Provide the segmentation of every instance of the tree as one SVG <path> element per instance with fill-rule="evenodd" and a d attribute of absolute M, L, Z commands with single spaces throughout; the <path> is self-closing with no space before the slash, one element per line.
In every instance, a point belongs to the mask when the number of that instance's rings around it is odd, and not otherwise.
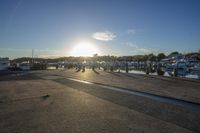
<path fill-rule="evenodd" d="M 200 60 L 200 51 L 197 55 L 197 59 Z"/>
<path fill-rule="evenodd" d="M 175 56 L 179 54 L 179 52 L 175 51 L 173 53 L 172 51 L 169 55 L 169 57 Z"/>
<path fill-rule="evenodd" d="M 162 59 L 166 58 L 166 55 L 163 53 L 159 53 L 157 56 L 158 61 L 162 60 Z"/>
<path fill-rule="evenodd" d="M 149 54 L 148 56 L 148 60 L 151 61 L 156 61 L 156 56 L 153 54 Z"/>

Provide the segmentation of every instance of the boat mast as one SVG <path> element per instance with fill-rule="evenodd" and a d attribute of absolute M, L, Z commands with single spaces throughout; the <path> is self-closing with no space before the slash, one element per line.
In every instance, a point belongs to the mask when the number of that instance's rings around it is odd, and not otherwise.
<path fill-rule="evenodd" d="M 34 49 L 32 49 L 32 66 L 34 63 Z"/>

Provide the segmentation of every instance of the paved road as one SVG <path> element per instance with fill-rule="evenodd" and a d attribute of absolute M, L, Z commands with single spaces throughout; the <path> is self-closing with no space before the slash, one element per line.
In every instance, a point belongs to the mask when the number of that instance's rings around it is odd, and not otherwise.
<path fill-rule="evenodd" d="M 92 132 L 123 132 L 153 132 L 200 132 L 199 126 L 200 122 L 199 111 L 200 113 L 200 106 L 198 102 L 194 102 L 168 97 L 159 96 L 155 94 L 147 92 L 145 93 L 135 90 L 118 86 L 111 85 L 104 83 L 88 82 L 81 80 L 81 76 L 73 76 L 71 72 L 55 71 L 36 71 L 34 72 L 17 74 L 6 76 L 0 80 L 0 132 L 5 133 L 16 132 L 21 133 L 34 132 L 32 133 L 45 132 L 53 133 L 60 132 L 83 132 L 87 133 Z M 89 76 L 85 72 L 85 76 Z"/>
<path fill-rule="evenodd" d="M 45 71 L 49 74 L 47 75 L 52 75 L 51 77 L 58 75 L 61 75 L 65 77 L 70 77 L 82 80 L 85 80 L 98 83 L 101 83 L 113 86 L 118 86 L 124 88 L 128 88 L 134 90 L 146 92 L 158 95 L 175 98 L 180 99 L 187 101 L 195 102 L 200 104 L 200 93 L 199 88 L 200 84 L 200 80 L 191 80 L 187 79 L 166 77 L 149 75 L 133 74 L 117 73 L 113 73 L 101 71 L 97 71 L 93 72 L 92 70 L 87 70 L 84 72 L 77 72 L 74 70 L 61 70 L 59 71 Z M 42 74 L 39 75 L 42 76 Z"/>

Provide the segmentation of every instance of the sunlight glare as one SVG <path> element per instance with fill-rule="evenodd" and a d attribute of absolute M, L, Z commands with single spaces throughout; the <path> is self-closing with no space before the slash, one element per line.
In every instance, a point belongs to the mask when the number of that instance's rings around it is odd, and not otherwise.
<path fill-rule="evenodd" d="M 75 57 L 80 56 L 90 56 L 90 57 L 97 53 L 99 53 L 98 49 L 92 44 L 88 42 L 81 42 L 77 44 L 72 50 L 70 55 L 73 56 L 77 56 Z"/>

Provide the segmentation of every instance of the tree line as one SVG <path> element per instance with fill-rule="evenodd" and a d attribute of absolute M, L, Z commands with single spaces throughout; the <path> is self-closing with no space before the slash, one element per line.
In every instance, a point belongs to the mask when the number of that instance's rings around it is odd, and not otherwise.
<path fill-rule="evenodd" d="M 11 63 L 15 63 L 28 62 L 32 63 L 32 61 L 36 62 L 45 63 L 49 63 L 66 62 L 75 62 L 92 61 L 148 61 L 146 60 L 155 61 L 159 61 L 167 57 L 172 56 L 177 54 L 181 54 L 180 53 L 176 51 L 171 53 L 168 55 L 163 54 L 165 53 L 160 53 L 156 55 L 152 53 L 147 55 L 141 55 L 123 56 L 111 56 L 109 55 L 99 56 L 96 54 L 92 57 L 75 57 L 71 56 L 67 57 L 61 57 L 52 59 L 50 58 L 36 58 L 32 59 L 31 57 L 26 57 L 18 58 L 11 60 Z"/>

